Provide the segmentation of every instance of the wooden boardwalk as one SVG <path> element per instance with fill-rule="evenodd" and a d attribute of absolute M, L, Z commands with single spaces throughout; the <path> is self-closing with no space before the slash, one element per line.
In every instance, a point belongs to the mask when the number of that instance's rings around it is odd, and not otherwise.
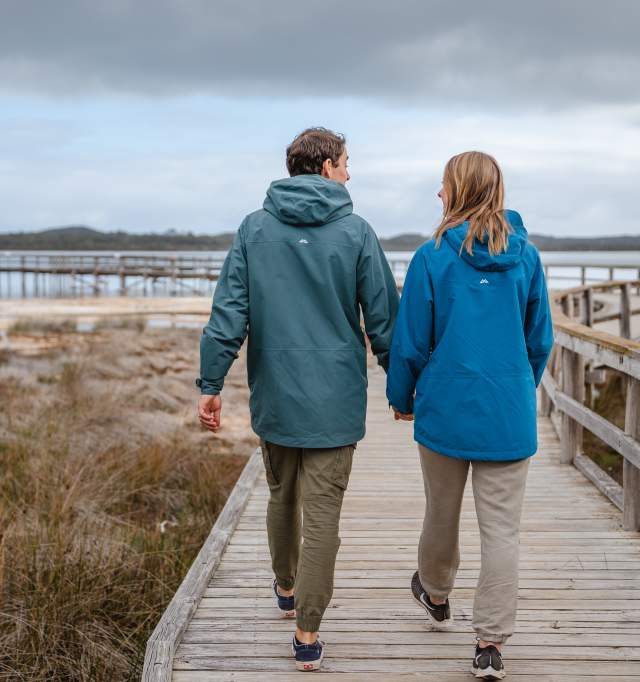
<path fill-rule="evenodd" d="M 384 374 L 378 370 L 370 371 L 369 407 L 366 438 L 357 448 L 350 485 L 344 504 L 334 597 L 320 631 L 327 645 L 322 674 L 326 679 L 387 681 L 404 679 L 467 680 L 474 642 L 471 620 L 472 602 L 480 561 L 479 539 L 470 488 L 465 495 L 461 528 L 461 566 L 451 599 L 456 624 L 447 632 L 430 632 L 421 609 L 410 599 L 409 582 L 416 565 L 417 546 L 424 501 L 420 468 L 409 424 L 392 420 L 384 395 Z M 560 444 L 548 418 L 539 418 L 539 451 L 532 461 L 522 522 L 519 609 L 516 633 L 504 649 L 508 680 L 640 680 L 640 533 L 621 530 L 621 513 L 572 466 L 559 464 Z M 267 486 L 260 475 L 211 581 L 190 622 L 172 661 L 174 682 L 300 680 L 303 673 L 296 673 L 289 649 L 294 622 L 280 618 L 272 598 L 270 562 L 265 529 Z"/>

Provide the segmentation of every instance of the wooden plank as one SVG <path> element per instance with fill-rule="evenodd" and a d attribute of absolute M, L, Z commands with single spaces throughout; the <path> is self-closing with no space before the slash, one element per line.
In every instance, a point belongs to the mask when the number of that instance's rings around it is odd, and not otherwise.
<path fill-rule="evenodd" d="M 468 671 L 471 660 L 471 655 L 458 659 L 422 659 L 418 658 L 392 659 L 381 658 L 376 660 L 364 659 L 333 658 L 328 650 L 323 668 L 324 674 L 334 672 L 350 673 L 361 672 L 369 674 L 373 670 L 378 672 L 418 674 Z M 174 670 L 254 671 L 262 673 L 262 680 L 268 679 L 281 680 L 280 674 L 291 671 L 292 663 L 288 641 L 281 649 L 281 655 L 277 657 L 244 657 L 238 658 L 222 656 L 195 656 L 176 658 Z M 510 670 L 516 666 L 520 674 L 548 674 L 551 668 L 555 674 L 568 674 L 587 677 L 598 677 L 605 680 L 612 676 L 627 676 L 626 680 L 638 679 L 638 661 L 589 660 L 581 662 L 577 660 L 563 660 L 549 661 L 541 658 L 534 660 L 522 660 L 508 664 Z M 467 672 L 465 678 L 469 679 Z"/>
<path fill-rule="evenodd" d="M 213 572 L 219 563 L 224 550 L 247 501 L 262 466 L 260 450 L 256 450 L 249 459 L 243 471 L 208 537 L 183 581 L 153 632 L 147 644 L 142 677 L 143 682 L 168 682 L 171 678 L 172 663 L 175 651 L 187 626 L 197 607 Z"/>
<path fill-rule="evenodd" d="M 428 643 L 412 643 L 379 641 L 373 650 L 367 640 L 345 643 L 341 639 L 327 648 L 327 653 L 336 659 L 348 660 L 395 659 L 418 661 L 422 659 L 431 661 L 456 659 L 464 660 L 469 656 L 469 642 L 448 644 L 444 642 Z M 226 657 L 264 657 L 279 658 L 283 652 L 283 643 L 281 638 L 277 642 L 263 641 L 259 642 L 223 643 L 182 643 L 176 653 L 177 659 L 194 660 L 219 655 L 223 645 Z M 545 661 L 640 661 L 640 646 L 594 646 L 547 644 L 544 653 Z M 529 644 L 517 644 L 509 642 L 509 660 L 513 661 L 530 659 L 536 657 Z"/>
<path fill-rule="evenodd" d="M 558 391 L 554 397 L 555 406 L 573 420 L 593 433 L 619 453 L 634 466 L 640 466 L 640 442 L 637 438 L 619 428 L 578 401 L 568 396 L 563 392 Z"/>
<path fill-rule="evenodd" d="M 582 472 L 588 480 L 590 480 L 618 509 L 622 510 L 623 506 L 623 494 L 622 487 L 615 481 L 602 469 L 589 458 L 583 454 L 579 453 L 574 460 L 574 464 L 578 470 Z"/>
<path fill-rule="evenodd" d="M 209 670 L 179 670 L 174 672 L 174 682 L 264 682 L 265 677 L 261 672 L 241 671 L 223 671 L 213 672 Z M 395 673 L 371 671 L 350 673 L 334 673 L 322 671 L 322 681 L 333 682 L 338 681 L 343 682 L 414 682 L 425 678 L 419 673 L 410 672 L 404 673 Z M 598 679 L 599 674 L 589 675 L 582 675 L 560 674 L 521 673 L 509 666 L 508 678 L 517 682 L 581 682 Z M 437 678 L 438 682 L 469 682 L 469 673 L 461 663 L 459 672 L 438 672 Z M 278 682 L 300 682 L 300 672 L 281 672 L 277 675 Z M 624 674 L 607 674 L 606 678 L 600 676 L 600 680 L 628 682 L 629 678 Z"/>
<path fill-rule="evenodd" d="M 608 366 L 636 378 L 640 378 L 640 342 L 629 340 L 570 321 L 558 321 L 554 318 L 554 339 L 557 344 L 579 354 L 586 359 L 593 360 L 595 364 Z"/>

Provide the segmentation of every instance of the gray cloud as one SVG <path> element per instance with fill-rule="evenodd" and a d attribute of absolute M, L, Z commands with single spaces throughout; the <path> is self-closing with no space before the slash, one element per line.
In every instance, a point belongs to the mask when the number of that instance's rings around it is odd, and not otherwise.
<path fill-rule="evenodd" d="M 352 95 L 403 104 L 414 102 L 455 107 L 458 102 L 471 102 L 494 109 L 527 106 L 560 107 L 592 102 L 639 102 L 640 44 L 636 37 L 640 18 L 640 3 L 633 0 L 539 0 L 535 2 L 412 0 L 389 2 L 327 0 L 314 4 L 291 0 L 153 0 L 37 2 L 30 0 L 0 0 L 0 88 L 58 95 L 122 92 L 149 95 L 181 95 L 194 92 L 237 95 Z"/>

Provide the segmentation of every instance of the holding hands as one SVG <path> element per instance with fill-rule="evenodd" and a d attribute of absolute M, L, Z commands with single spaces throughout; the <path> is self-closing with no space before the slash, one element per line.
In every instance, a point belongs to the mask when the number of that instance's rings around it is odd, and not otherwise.
<path fill-rule="evenodd" d="M 394 414 L 394 418 L 396 421 L 401 420 L 408 421 L 412 421 L 414 420 L 414 416 L 411 412 L 411 414 L 404 414 L 393 408 Z"/>

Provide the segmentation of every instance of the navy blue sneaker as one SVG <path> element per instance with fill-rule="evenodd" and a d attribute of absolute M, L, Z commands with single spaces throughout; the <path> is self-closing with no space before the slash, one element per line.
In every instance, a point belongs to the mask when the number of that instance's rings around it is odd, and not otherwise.
<path fill-rule="evenodd" d="M 278 608 L 282 612 L 285 617 L 290 617 L 295 616 L 294 601 L 294 596 L 283 596 L 278 593 L 277 582 L 274 578 L 273 585 L 273 590 L 275 594 L 277 601 Z"/>
<path fill-rule="evenodd" d="M 312 644 L 306 644 L 300 643 L 294 635 L 292 643 L 292 652 L 296 661 L 296 668 L 300 671 L 308 672 L 309 671 L 315 671 L 320 668 L 323 657 L 324 647 L 324 643 L 318 639 Z"/>

